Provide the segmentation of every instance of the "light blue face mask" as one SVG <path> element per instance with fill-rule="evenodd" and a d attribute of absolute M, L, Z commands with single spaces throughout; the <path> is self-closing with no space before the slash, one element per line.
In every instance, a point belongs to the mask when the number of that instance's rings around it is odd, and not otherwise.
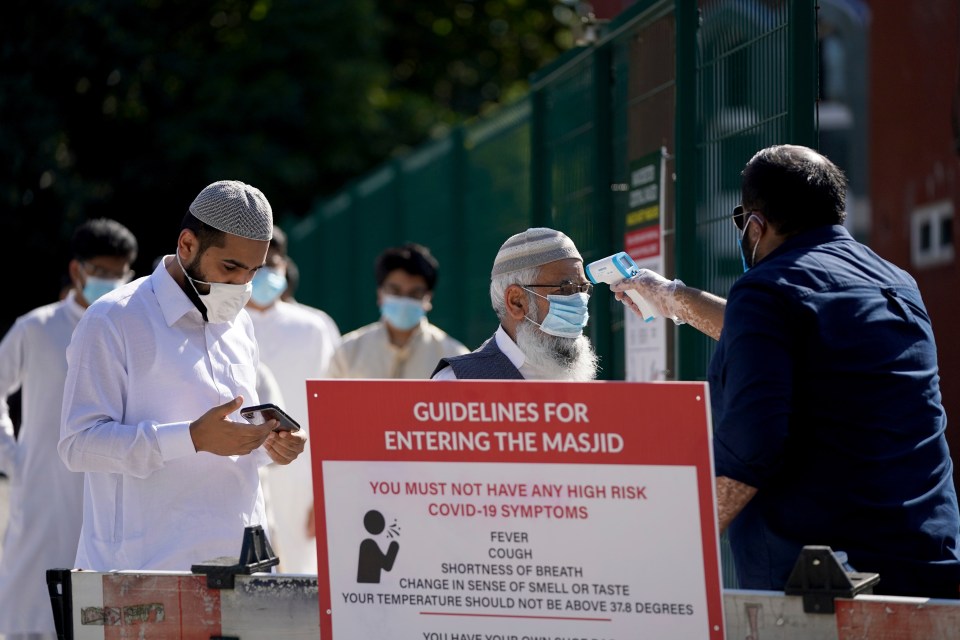
<path fill-rule="evenodd" d="M 251 298 L 253 302 L 260 306 L 267 306 L 273 303 L 287 288 L 287 283 L 285 275 L 280 269 L 264 267 L 257 271 L 252 281 L 252 291 Z"/>
<path fill-rule="evenodd" d="M 588 307 L 589 295 L 581 292 L 569 295 L 550 295 L 545 297 L 537 293 L 525 288 L 525 290 L 549 301 L 549 311 L 541 324 L 527 318 L 526 319 L 540 327 L 543 332 L 557 337 L 568 338 L 576 338 L 580 336 L 589 319 Z"/>
<path fill-rule="evenodd" d="M 93 276 L 87 276 L 82 292 L 84 297 L 88 303 L 92 303 L 100 297 L 116 289 L 126 282 L 122 279 L 106 279 Z"/>
<path fill-rule="evenodd" d="M 423 301 L 412 298 L 383 294 L 383 302 L 380 308 L 382 318 L 393 327 L 402 331 L 410 330 L 417 326 L 426 314 Z"/>

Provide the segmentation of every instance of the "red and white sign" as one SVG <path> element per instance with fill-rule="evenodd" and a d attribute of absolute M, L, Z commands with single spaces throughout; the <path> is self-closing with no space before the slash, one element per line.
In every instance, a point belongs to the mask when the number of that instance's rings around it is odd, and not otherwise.
<path fill-rule="evenodd" d="M 524 636 L 627 640 L 642 626 L 645 636 L 684 639 L 723 638 L 723 614 L 715 518 L 708 404 L 705 383 L 573 383 L 470 381 L 451 382 L 409 381 L 309 380 L 307 386 L 314 471 L 321 636 L 328 639 L 407 637 L 427 640 L 478 639 L 518 640 Z"/>
<path fill-rule="evenodd" d="M 659 258 L 661 254 L 661 226 L 658 224 L 628 231 L 624 235 L 625 251 L 629 254 L 634 261 L 638 263 L 655 258 Z"/>

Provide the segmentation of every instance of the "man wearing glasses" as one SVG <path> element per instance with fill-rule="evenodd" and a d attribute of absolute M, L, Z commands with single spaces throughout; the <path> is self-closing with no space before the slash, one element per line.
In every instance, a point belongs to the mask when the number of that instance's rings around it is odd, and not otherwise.
<path fill-rule="evenodd" d="M 727 301 L 644 270 L 638 278 L 612 285 L 620 300 L 638 312 L 624 292 L 634 288 L 664 316 L 691 325 L 719 341 L 708 371 L 714 420 L 714 450 L 720 530 L 728 529 L 741 588 L 782 590 L 804 545 L 827 545 L 855 571 L 880 574 L 875 593 L 946 598 L 960 598 L 960 522 L 951 461 L 945 436 L 946 418 L 941 401 L 935 341 L 929 317 L 914 278 L 853 239 L 844 228 L 846 177 L 829 159 L 804 146 L 782 145 L 760 150 L 742 172 L 742 203 L 733 214 L 746 273 L 733 285 Z"/>
<path fill-rule="evenodd" d="M 438 263 L 428 248 L 415 242 L 387 248 L 378 257 L 375 263 L 374 273 L 377 285 L 376 299 L 381 319 L 346 334 L 331 363 L 329 378 L 429 379 L 439 359 L 465 354 L 469 351 L 464 345 L 428 320 L 427 314 L 433 307 L 433 296 L 438 278 Z"/>
<path fill-rule="evenodd" d="M 440 360 L 432 380 L 479 379 L 512 379 L 581 381 L 595 379 L 599 362 L 590 341 L 582 332 L 589 316 L 587 308 L 592 288 L 584 273 L 582 257 L 571 239 L 561 232 L 547 228 L 532 228 L 509 238 L 501 247 L 492 266 L 490 290 L 491 302 L 500 322 L 497 332 L 473 353 Z"/>
<path fill-rule="evenodd" d="M 86 221 L 75 230 L 71 242 L 71 258 L 68 269 L 71 286 L 63 300 L 34 309 L 19 318 L 0 343 L 0 470 L 10 477 L 10 519 L 3 543 L 3 556 L 0 565 L 0 637 L 44 635 L 53 637 L 55 627 L 45 580 L 45 568 L 73 567 L 80 533 L 83 508 L 83 474 L 68 471 L 57 454 L 64 383 L 67 371 L 66 351 L 72 333 L 83 313 L 93 302 L 132 279 L 131 265 L 139 252 L 136 238 L 126 227 L 113 219 L 99 218 Z M 7 399 L 17 391 L 22 391 L 20 428 L 16 439 Z"/>

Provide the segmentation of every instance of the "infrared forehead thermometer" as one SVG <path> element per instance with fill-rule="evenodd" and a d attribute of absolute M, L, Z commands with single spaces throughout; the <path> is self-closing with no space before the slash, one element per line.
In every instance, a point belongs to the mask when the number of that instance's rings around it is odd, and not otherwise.
<path fill-rule="evenodd" d="M 621 252 L 593 262 L 585 266 L 585 274 L 592 283 L 597 284 L 601 282 L 609 285 L 626 278 L 632 278 L 639 274 L 640 269 L 629 255 L 625 252 Z M 654 320 L 655 314 L 651 306 L 637 291 L 630 289 L 625 292 L 639 309 L 645 322 Z"/>

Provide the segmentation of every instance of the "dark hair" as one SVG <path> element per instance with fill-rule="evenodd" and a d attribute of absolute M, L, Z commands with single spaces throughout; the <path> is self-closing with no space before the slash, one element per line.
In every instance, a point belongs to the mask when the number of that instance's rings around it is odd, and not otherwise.
<path fill-rule="evenodd" d="M 844 172 L 824 156 L 807 147 L 792 145 L 775 145 L 757 152 L 743 170 L 741 200 L 745 210 L 759 210 L 780 234 L 786 235 L 821 226 L 842 224 L 846 217 L 845 200 L 847 182 Z"/>
<path fill-rule="evenodd" d="M 377 287 L 381 286 L 390 272 L 400 269 L 412 275 L 425 277 L 428 290 L 432 291 L 435 287 L 438 276 L 438 262 L 432 255 L 427 247 L 414 243 L 407 243 L 401 246 L 388 248 L 379 255 L 375 264 L 375 272 Z"/>
<path fill-rule="evenodd" d="M 288 242 L 286 233 L 278 226 L 274 225 L 273 230 L 272 237 L 270 241 L 269 247 L 279 252 L 282 257 L 287 258 Z"/>
<path fill-rule="evenodd" d="M 72 235 L 71 248 L 73 258 L 82 261 L 102 256 L 119 257 L 125 257 L 130 264 L 136 259 L 138 251 L 138 243 L 132 232 L 126 227 L 117 221 L 106 218 L 97 218 L 88 220 L 79 226 Z"/>
<path fill-rule="evenodd" d="M 286 273 L 287 288 L 281 295 L 281 299 L 289 300 L 294 298 L 300 282 L 300 275 L 299 268 L 296 263 L 291 257 L 286 256 Z"/>
<path fill-rule="evenodd" d="M 181 225 L 181 231 L 185 229 L 191 230 L 198 239 L 200 252 L 204 251 L 209 247 L 224 247 L 226 244 L 226 233 L 207 224 L 195 217 L 192 213 L 188 211 L 183 218 Z"/>

